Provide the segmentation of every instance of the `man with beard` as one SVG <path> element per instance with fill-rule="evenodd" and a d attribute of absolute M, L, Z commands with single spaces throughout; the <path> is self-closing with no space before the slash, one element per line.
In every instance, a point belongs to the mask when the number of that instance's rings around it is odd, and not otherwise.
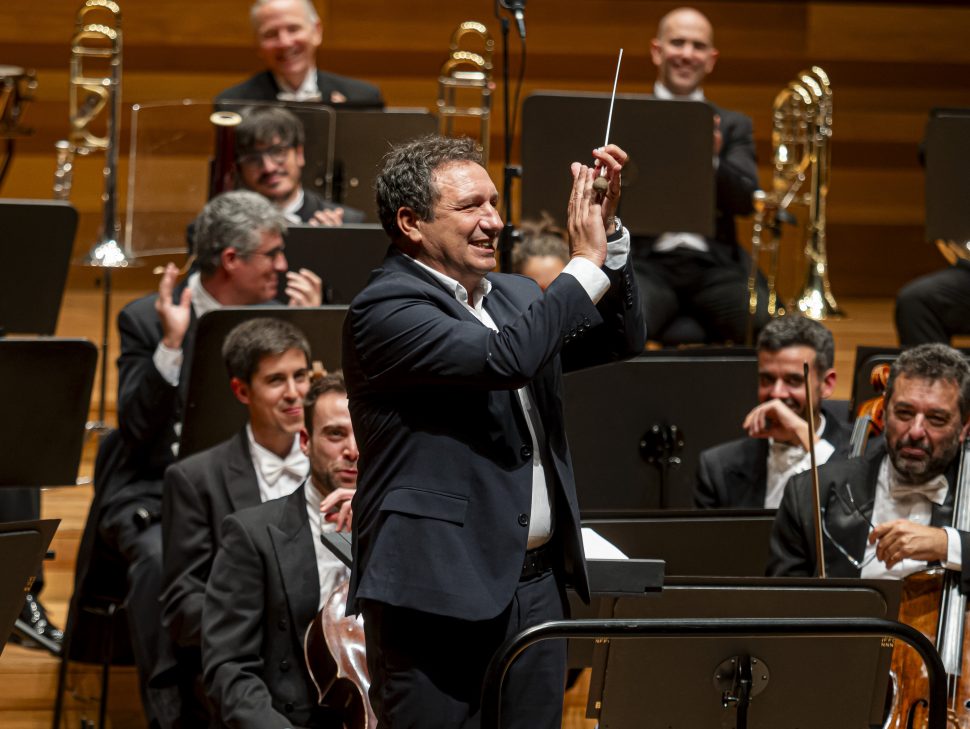
<path fill-rule="evenodd" d="M 704 450 L 700 455 L 694 501 L 698 508 L 777 508 L 789 478 L 809 468 L 810 463 L 804 362 L 809 363 L 813 401 L 816 405 L 814 432 L 816 456 L 819 463 L 848 455 L 849 429 L 834 415 L 818 404 L 832 394 L 836 381 L 833 336 L 823 325 L 800 315 L 772 319 L 758 337 L 758 405 L 748 413 L 742 424 L 748 436 Z"/>
<path fill-rule="evenodd" d="M 970 534 L 951 528 L 955 483 L 960 450 L 970 428 L 970 366 L 959 353 L 946 345 L 926 344 L 903 352 L 893 365 L 887 387 L 885 444 L 863 458 L 827 464 L 818 470 L 827 574 L 834 577 L 901 578 L 934 563 L 961 572 L 962 589 L 970 588 Z M 788 485 L 773 528 L 768 575 L 811 576 L 817 573 L 811 474 L 805 473 L 795 477 Z"/>
<path fill-rule="evenodd" d="M 342 718 L 335 709 L 317 706 L 317 692 L 304 661 L 304 633 L 333 590 L 350 575 L 347 567 L 322 544 L 321 533 L 351 530 L 351 500 L 356 488 L 358 451 L 352 427 L 343 377 L 338 372 L 313 381 L 304 406 L 305 427 L 300 436 L 300 447 L 309 459 L 310 477 L 291 495 L 231 514 L 222 522 L 222 540 L 206 587 L 202 624 L 202 653 L 206 687 L 218 726 L 258 729 L 269 727 L 299 726 L 315 729 L 343 729 Z"/>

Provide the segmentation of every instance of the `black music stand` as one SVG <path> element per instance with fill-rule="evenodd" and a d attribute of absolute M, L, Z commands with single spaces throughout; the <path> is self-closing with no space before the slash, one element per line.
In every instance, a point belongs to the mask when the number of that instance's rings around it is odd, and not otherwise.
<path fill-rule="evenodd" d="M 304 152 L 305 162 L 301 177 L 302 186 L 315 191 L 327 199 L 332 198 L 333 156 L 336 116 L 333 107 L 320 103 L 248 101 L 223 101 L 215 103 L 216 109 L 240 112 L 248 107 L 282 106 L 298 117 L 303 126 L 305 134 Z"/>
<path fill-rule="evenodd" d="M 792 637 L 762 637 L 738 635 L 726 637 L 680 637 L 673 639 L 615 640 L 598 643 L 594 661 L 587 716 L 598 717 L 602 729 L 680 729 L 700 727 L 732 727 L 821 729 L 880 725 L 884 711 L 891 651 L 880 638 Z M 609 617 L 622 619 L 655 618 L 760 618 L 875 617 L 894 620 L 898 612 L 901 582 L 889 580 L 782 578 L 734 579 L 668 578 L 660 595 L 651 600 L 619 599 Z M 752 700 L 742 715 L 736 683 L 739 668 L 746 665 L 752 673 Z"/>
<path fill-rule="evenodd" d="M 0 438 L 5 445 L 0 451 L 0 487 L 75 485 L 83 444 L 98 353 L 94 343 L 80 339 L 0 339 Z"/>
<path fill-rule="evenodd" d="M 247 421 L 247 411 L 232 393 L 221 351 L 226 335 L 237 325 L 252 318 L 271 317 L 288 321 L 303 331 L 310 343 L 312 359 L 321 362 L 327 370 L 338 370 L 341 360 L 341 331 L 347 307 L 329 306 L 314 308 L 294 308 L 279 306 L 251 306 L 247 307 L 225 307 L 206 313 L 199 320 L 188 376 L 186 403 L 179 446 L 179 459 L 227 440 L 240 431 Z"/>
<path fill-rule="evenodd" d="M 599 518 L 585 519 L 581 526 L 592 529 L 631 558 L 652 558 L 665 560 L 668 575 L 691 576 L 758 577 L 764 576 L 769 554 L 769 541 L 775 514 L 775 510 L 662 510 L 644 513 L 635 518 Z"/>
<path fill-rule="evenodd" d="M 701 450 L 741 436 L 742 419 L 756 403 L 757 361 L 753 354 L 733 357 L 712 357 L 664 354 L 642 356 L 632 360 L 572 373 L 566 376 L 564 402 L 567 434 L 573 459 L 580 510 L 584 519 L 607 515 L 635 516 L 657 508 L 691 508 L 698 460 Z"/>
<path fill-rule="evenodd" d="M 4 264 L 0 269 L 0 333 L 24 333 L 54 335 L 71 257 L 78 219 L 78 215 L 74 207 L 63 201 L 33 200 L 2 200 L 0 204 L 0 230 L 2 235 Z"/>
<path fill-rule="evenodd" d="M 286 255 L 290 270 L 306 268 L 320 276 L 323 284 L 323 300 L 325 304 L 347 305 L 362 290 L 369 279 L 371 272 L 380 265 L 387 253 L 389 240 L 381 225 L 345 225 L 337 227 L 309 226 L 289 226 L 286 236 Z"/>
<path fill-rule="evenodd" d="M 705 102 L 667 101 L 644 95 L 616 95 L 610 139 L 631 155 L 623 174 L 623 194 L 620 211 L 625 226 L 634 236 L 657 235 L 666 231 L 686 231 L 710 237 L 714 235 L 715 197 L 715 176 L 713 144 L 713 108 Z M 523 103 L 522 140 L 522 218 L 538 218 L 545 210 L 564 228 L 567 202 L 572 183 L 568 165 L 573 161 L 590 162 L 590 150 L 602 144 L 609 110 L 610 94 L 541 91 L 532 93 Z"/>
<path fill-rule="evenodd" d="M 954 241 L 963 244 L 970 240 L 970 213 L 966 204 L 970 197 L 970 183 L 966 171 L 970 165 L 970 109 L 951 109 L 938 108 L 931 110 L 925 133 L 925 179 L 926 237 L 928 241 Z"/>
<path fill-rule="evenodd" d="M 376 223 L 378 219 L 374 191 L 374 182 L 381 165 L 381 161 L 391 146 L 433 133 L 437 130 L 437 120 L 425 109 L 389 109 L 382 111 L 351 109 L 341 106 L 336 109 L 336 131 L 334 149 L 334 182 L 332 199 L 336 202 L 362 210 L 365 214 L 364 221 Z"/>
<path fill-rule="evenodd" d="M 32 581 L 51 542 L 59 520 L 27 521 L 0 523 L 0 554 L 4 555 L 0 569 L 0 650 L 1 654 L 24 606 L 24 595 L 31 590 Z"/>

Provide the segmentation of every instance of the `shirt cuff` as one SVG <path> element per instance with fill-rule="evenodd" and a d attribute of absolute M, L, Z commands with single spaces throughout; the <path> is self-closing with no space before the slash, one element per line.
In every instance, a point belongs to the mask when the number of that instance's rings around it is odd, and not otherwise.
<path fill-rule="evenodd" d="M 610 282 L 608 276 L 590 260 L 577 256 L 569 261 L 562 271 L 575 277 L 586 292 L 594 304 L 598 303 L 610 286 Z"/>
<path fill-rule="evenodd" d="M 957 530 L 952 527 L 943 527 L 947 534 L 947 558 L 944 564 L 945 568 L 950 570 L 959 571 L 962 569 L 962 543 Z"/>
<path fill-rule="evenodd" d="M 819 465 L 825 464 L 832 456 L 835 450 L 834 446 L 826 440 L 822 439 L 815 443 L 816 461 Z"/>
<path fill-rule="evenodd" d="M 164 380 L 172 386 L 176 386 L 179 384 L 180 372 L 184 357 L 182 348 L 172 349 L 159 342 L 159 343 L 153 355 L 153 361 L 156 368 Z"/>
<path fill-rule="evenodd" d="M 605 266 L 612 270 L 618 270 L 622 268 L 626 265 L 631 244 L 631 237 L 627 229 L 623 227 L 607 239 L 607 253 L 605 262 Z"/>

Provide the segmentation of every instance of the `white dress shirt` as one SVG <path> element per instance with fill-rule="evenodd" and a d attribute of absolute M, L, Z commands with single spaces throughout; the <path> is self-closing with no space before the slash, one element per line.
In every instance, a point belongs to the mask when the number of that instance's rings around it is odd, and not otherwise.
<path fill-rule="evenodd" d="M 257 480 L 261 502 L 287 496 L 293 493 L 306 478 L 309 471 L 309 461 L 299 446 L 299 434 L 295 434 L 291 449 L 285 458 L 281 458 L 255 441 L 251 426 L 247 423 L 246 430 L 250 452 Z"/>
<path fill-rule="evenodd" d="M 293 201 L 281 209 L 282 214 L 289 224 L 303 225 L 303 221 L 297 213 L 304 204 L 305 194 L 301 184 L 297 195 Z"/>
<path fill-rule="evenodd" d="M 694 233 L 682 232 L 665 232 L 655 239 L 652 249 L 656 252 L 668 252 L 678 249 L 695 250 L 701 252 L 707 252 L 710 248 L 703 236 Z M 654 86 L 654 96 L 659 99 L 670 100 L 705 101 L 702 89 L 698 88 L 688 95 L 684 96 L 676 95 L 658 81 Z M 718 160 L 715 154 L 714 159 L 715 170 Z"/>
<path fill-rule="evenodd" d="M 552 495 L 548 487 L 542 455 L 545 448 L 546 440 L 542 422 L 526 386 L 517 390 L 517 395 L 524 414 L 532 443 L 532 501 L 527 548 L 533 549 L 549 541 L 552 533 Z M 412 258 L 419 265 L 443 285 L 470 312 L 484 325 L 497 332 L 497 326 L 484 307 L 484 300 L 490 291 L 492 284 L 488 279 L 482 278 L 480 284 L 472 294 L 471 304 L 465 287 L 450 277 Z M 562 271 L 576 278 L 594 303 L 598 302 L 610 287 L 609 278 L 594 263 L 584 258 L 572 258 Z M 608 241 L 607 266 L 614 270 L 625 265 L 630 245 L 630 237 L 625 228 L 617 240 Z"/>
<path fill-rule="evenodd" d="M 293 88 L 281 77 L 274 74 L 274 78 L 280 90 L 277 92 L 277 99 L 284 101 L 297 101 L 301 102 L 322 101 L 322 96 L 317 83 L 317 71 L 315 67 L 309 69 L 306 76 L 301 84 L 298 88 Z"/>
<path fill-rule="evenodd" d="M 305 490 L 307 510 L 316 560 L 320 590 L 318 610 L 322 608 L 336 586 L 349 577 L 350 569 L 324 545 L 321 538 L 323 532 L 336 533 L 336 525 L 325 520 L 320 513 L 320 507 L 324 497 L 311 478 L 305 480 Z"/>
<path fill-rule="evenodd" d="M 871 523 L 875 525 L 898 519 L 905 519 L 924 525 L 930 525 L 933 503 L 943 505 L 949 486 L 945 476 L 941 475 L 926 483 L 915 487 L 902 483 L 887 454 L 883 459 L 878 475 Z M 927 568 L 927 562 L 905 558 L 891 569 L 887 569 L 885 563 L 873 558 L 877 545 L 867 543 L 864 560 L 865 564 L 861 571 L 861 578 L 891 578 L 900 579 L 912 573 Z M 962 565 L 961 542 L 957 531 L 951 527 L 944 527 L 947 534 L 947 558 L 942 565 L 947 569 L 960 571 Z"/>
<path fill-rule="evenodd" d="M 767 463 L 766 489 L 764 505 L 766 509 L 777 509 L 781 503 L 786 485 L 791 477 L 807 470 L 811 467 L 811 454 L 798 444 L 792 445 L 769 439 L 769 451 Z M 835 448 L 832 444 L 820 437 L 825 428 L 825 416 L 820 414 L 820 425 L 815 434 L 819 439 L 815 445 L 816 459 L 818 466 L 826 463 L 834 452 Z"/>

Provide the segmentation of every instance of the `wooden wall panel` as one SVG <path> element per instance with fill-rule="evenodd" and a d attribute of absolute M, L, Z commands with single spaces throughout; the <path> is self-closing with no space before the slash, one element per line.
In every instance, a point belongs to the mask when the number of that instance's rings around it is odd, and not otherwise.
<path fill-rule="evenodd" d="M 922 176 L 916 153 L 930 107 L 970 105 L 970 8 L 955 2 L 812 2 L 777 0 L 760 2 L 703 2 L 696 5 L 711 17 L 721 57 L 704 90 L 713 101 L 753 116 L 763 183 L 770 177 L 770 107 L 774 95 L 801 68 L 818 62 L 832 77 L 835 105 L 829 237 L 833 284 L 840 295 L 892 295 L 909 277 L 943 265 L 935 249 L 920 242 L 923 219 Z M 253 50 L 247 0 L 168 1 L 122 0 L 125 41 L 124 104 L 182 98 L 207 98 L 260 68 Z M 499 26 L 489 0 L 442 3 L 437 0 L 330 2 L 325 10 L 320 67 L 378 82 L 391 106 L 434 107 L 437 92 L 436 79 L 453 28 L 464 19 L 481 19 L 498 39 Z M 649 92 L 655 75 L 647 49 L 659 18 L 676 3 L 641 0 L 537 0 L 526 9 L 529 37 L 525 93 L 539 89 L 608 90 L 618 47 L 625 47 L 621 92 Z M 33 0 L 6 0 L 0 4 L 0 63 L 36 67 L 41 86 L 25 120 L 36 128 L 35 136 L 18 143 L 19 154 L 1 193 L 6 197 L 48 197 L 54 164 L 53 142 L 67 133 L 68 44 L 78 3 L 66 0 L 40 5 Z M 83 214 L 76 250 L 83 254 L 98 229 L 99 163 L 85 159 L 77 170 L 74 200 Z M 493 175 L 499 180 L 501 149 L 501 89 L 497 90 L 491 142 Z M 800 279 L 796 243 L 785 245 L 782 281 Z M 144 271 L 119 276 L 119 286 L 149 286 L 153 281 Z M 88 286 L 96 272 L 74 268 L 69 285 Z M 124 170 L 128 148 L 127 113 L 123 121 L 122 166 Z M 520 60 L 518 41 L 512 38 L 512 63 L 516 71 Z M 875 253 L 880 275 L 863 273 Z"/>

